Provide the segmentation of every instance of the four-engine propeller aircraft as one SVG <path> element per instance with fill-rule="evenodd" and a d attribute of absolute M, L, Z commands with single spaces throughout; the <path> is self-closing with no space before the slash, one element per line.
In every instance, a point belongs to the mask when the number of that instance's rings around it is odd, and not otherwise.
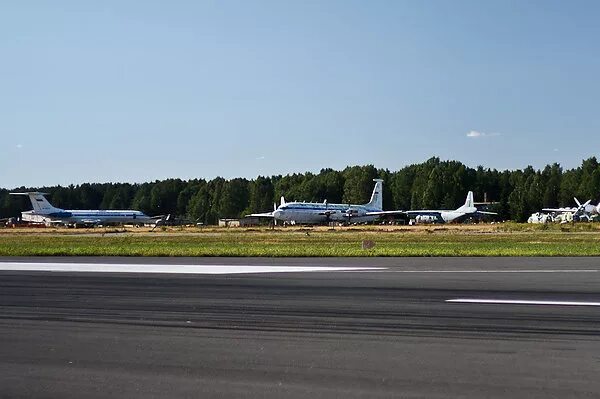
<path fill-rule="evenodd" d="M 47 193 L 35 192 L 25 192 L 21 193 L 9 193 L 12 195 L 21 195 L 28 196 L 34 210 L 22 212 L 22 221 L 50 224 L 61 224 L 75 226 L 94 226 L 96 225 L 132 223 L 137 225 L 157 223 L 162 217 L 153 218 L 146 215 L 143 212 L 135 210 L 66 210 L 57 208 L 50 204 L 44 196 Z"/>
<path fill-rule="evenodd" d="M 413 210 L 403 212 L 411 219 L 418 223 L 444 223 L 457 222 L 465 219 L 471 217 L 485 215 L 498 215 L 494 212 L 481 211 L 476 208 L 473 197 L 473 192 L 469 190 L 464 205 L 454 210 Z"/>
<path fill-rule="evenodd" d="M 403 211 L 383 211 L 382 198 L 383 179 L 372 179 L 376 182 L 369 202 L 365 204 L 330 204 L 326 201 L 319 203 L 297 202 L 286 202 L 282 196 L 280 205 L 275 207 L 273 212 L 251 214 L 246 216 L 268 218 L 289 223 L 308 224 L 316 224 L 332 222 L 341 222 L 346 223 L 374 221 L 380 217 L 386 215 L 400 215 L 404 213 Z"/>

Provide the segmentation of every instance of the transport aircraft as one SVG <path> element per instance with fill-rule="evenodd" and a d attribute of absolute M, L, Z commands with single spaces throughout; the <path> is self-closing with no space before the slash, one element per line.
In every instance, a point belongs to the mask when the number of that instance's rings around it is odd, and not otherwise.
<path fill-rule="evenodd" d="M 469 191 L 466 198 L 464 205 L 463 205 L 455 210 L 417 210 L 403 211 L 409 218 L 417 223 L 444 223 L 457 222 L 465 219 L 469 217 L 485 215 L 498 215 L 494 212 L 481 211 L 476 208 L 473 197 L 473 192 Z"/>
<path fill-rule="evenodd" d="M 83 226 L 93 226 L 101 224 L 114 224 L 131 223 L 136 225 L 151 224 L 159 224 L 163 217 L 149 217 L 140 211 L 134 210 L 66 210 L 55 207 L 49 203 L 45 197 L 48 193 L 34 192 L 25 192 L 21 193 L 9 193 L 12 195 L 19 195 L 28 196 L 34 210 L 22 212 L 22 220 L 30 222 L 43 223 L 48 225 L 55 224 L 62 224 L 76 227 Z"/>
<path fill-rule="evenodd" d="M 402 215 L 404 211 L 383 211 L 382 198 L 383 179 L 373 179 L 375 185 L 369 202 L 365 204 L 330 204 L 326 201 L 320 203 L 298 202 L 286 202 L 283 196 L 279 206 L 274 204 L 274 212 L 250 214 L 246 216 L 255 217 L 271 218 L 275 221 L 282 221 L 287 223 L 310 224 L 315 224 L 333 222 L 339 222 L 348 223 L 373 221 L 384 215 Z"/>

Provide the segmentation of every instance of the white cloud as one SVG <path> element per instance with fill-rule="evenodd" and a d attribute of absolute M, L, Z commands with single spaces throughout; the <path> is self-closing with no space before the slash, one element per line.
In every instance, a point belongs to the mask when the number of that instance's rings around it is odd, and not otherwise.
<path fill-rule="evenodd" d="M 23 148 L 23 145 L 22 144 L 18 144 L 17 143 L 16 148 L 19 149 Z"/>
<path fill-rule="evenodd" d="M 467 137 L 472 138 L 478 138 L 491 137 L 500 136 L 500 133 L 496 133 L 492 132 L 493 133 L 488 133 L 472 130 L 466 134 Z"/>
<path fill-rule="evenodd" d="M 265 156 L 260 156 L 256 157 L 256 160 L 264 160 L 265 158 Z"/>

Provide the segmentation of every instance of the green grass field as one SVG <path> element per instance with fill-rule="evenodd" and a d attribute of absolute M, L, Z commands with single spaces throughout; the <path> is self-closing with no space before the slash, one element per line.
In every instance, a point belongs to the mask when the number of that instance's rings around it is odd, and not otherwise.
<path fill-rule="evenodd" d="M 81 256 L 103 255 L 108 256 L 257 256 L 280 257 L 296 256 L 303 257 L 326 256 L 600 256 L 600 233 L 596 227 L 548 228 L 528 227 L 514 225 L 489 228 L 421 228 L 411 229 L 359 228 L 328 230 L 324 228 L 310 229 L 280 229 L 276 230 L 260 229 L 215 229 L 197 230 L 173 229 L 151 233 L 146 230 L 131 230 L 123 232 L 99 229 L 80 232 L 72 230 L 28 231 L 24 232 L 4 230 L 0 233 L 0 256 L 68 255 Z M 374 241 L 374 248 L 362 249 L 364 240 Z"/>

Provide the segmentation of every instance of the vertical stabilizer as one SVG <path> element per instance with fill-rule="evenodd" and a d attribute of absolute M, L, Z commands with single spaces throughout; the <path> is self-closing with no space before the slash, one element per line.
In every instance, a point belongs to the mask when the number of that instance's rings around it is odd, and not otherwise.
<path fill-rule="evenodd" d="M 370 201 L 366 206 L 370 208 L 373 208 L 377 210 L 383 210 L 382 202 L 383 186 L 383 179 L 373 179 L 375 186 L 372 193 Z"/>
<path fill-rule="evenodd" d="M 62 209 L 56 208 L 48 202 L 44 195 L 48 195 L 46 193 L 36 192 L 27 192 L 25 193 L 9 193 L 12 195 L 24 195 L 28 196 L 32 205 L 34 211 L 38 214 L 48 214 L 62 211 Z"/>
<path fill-rule="evenodd" d="M 473 212 L 476 208 L 474 204 L 474 200 L 473 193 L 472 191 L 469 191 L 466 198 L 464 205 L 457 209 L 459 211 L 469 212 Z"/>

